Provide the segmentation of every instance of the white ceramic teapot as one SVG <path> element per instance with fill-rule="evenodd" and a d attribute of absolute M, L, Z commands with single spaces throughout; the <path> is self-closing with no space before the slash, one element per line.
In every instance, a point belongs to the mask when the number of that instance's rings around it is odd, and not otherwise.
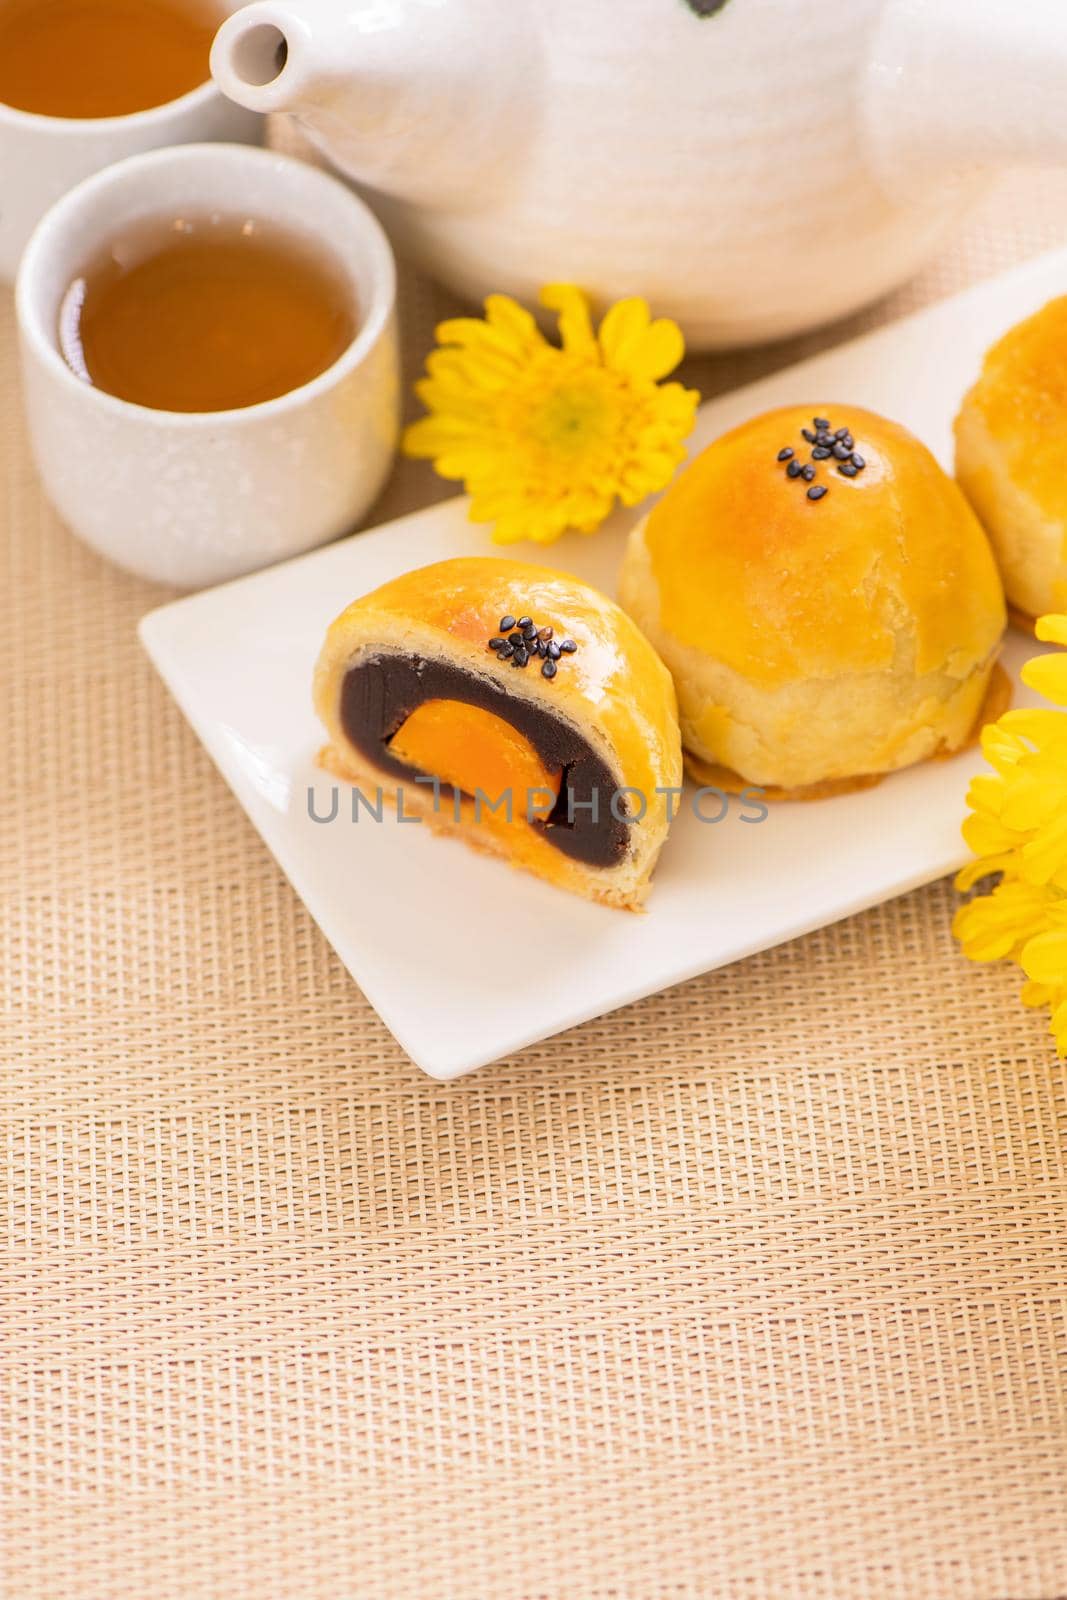
<path fill-rule="evenodd" d="M 343 172 L 363 186 L 401 246 L 431 272 L 471 299 L 502 289 L 529 301 L 546 280 L 577 281 L 602 301 L 637 291 L 681 323 L 695 346 L 712 347 L 774 339 L 847 314 L 909 275 L 994 166 L 1067 158 L 1067 0 L 256 0 L 223 24 L 211 58 L 215 78 L 226 95 L 255 111 L 289 111 Z"/>

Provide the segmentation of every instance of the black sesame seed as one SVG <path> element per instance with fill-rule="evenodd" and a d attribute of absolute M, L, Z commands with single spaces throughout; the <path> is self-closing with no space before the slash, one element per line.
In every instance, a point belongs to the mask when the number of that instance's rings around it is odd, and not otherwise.
<path fill-rule="evenodd" d="M 551 641 L 546 644 L 546 654 L 551 660 L 556 661 L 560 658 L 561 651 L 560 646 Z"/>
<path fill-rule="evenodd" d="M 821 500 L 828 492 L 826 485 L 814 485 L 807 490 L 807 499 L 814 501 Z"/>
<path fill-rule="evenodd" d="M 550 626 L 540 629 L 539 637 L 546 642 L 552 639 L 554 635 L 554 629 Z"/>
<path fill-rule="evenodd" d="M 830 428 L 830 421 L 827 419 L 817 417 L 813 419 L 815 428 L 818 430 L 826 430 Z"/>
<path fill-rule="evenodd" d="M 839 441 L 833 447 L 833 456 L 840 461 L 844 461 L 849 459 L 850 452 L 847 446 L 843 442 Z"/>
<path fill-rule="evenodd" d="M 801 475 L 805 482 L 811 483 L 815 479 L 816 473 L 816 469 L 812 466 L 808 465 L 803 468 Z"/>
<path fill-rule="evenodd" d="M 575 641 L 569 637 L 560 642 L 559 649 L 564 653 L 575 653 L 578 647 Z"/>
<path fill-rule="evenodd" d="M 824 446 L 817 446 L 812 451 L 812 461 L 820 461 L 828 459 L 832 451 Z"/>
<path fill-rule="evenodd" d="M 505 660 L 513 655 L 514 648 L 509 640 L 504 640 L 501 645 L 498 654 L 500 660 Z"/>
<path fill-rule="evenodd" d="M 524 630 L 532 625 L 532 620 L 528 615 L 519 617 L 516 625 L 520 630 Z"/>
<path fill-rule="evenodd" d="M 802 437 L 809 443 L 815 443 L 815 434 L 810 430 L 806 428 L 801 429 Z"/>
<path fill-rule="evenodd" d="M 794 454 L 794 450 L 790 447 L 784 447 L 778 451 L 777 460 L 781 462 L 787 461 L 793 458 Z"/>
<path fill-rule="evenodd" d="M 488 642 L 489 649 L 495 651 L 501 651 L 507 642 L 504 638 L 491 638 Z"/>
<path fill-rule="evenodd" d="M 786 470 L 789 478 L 794 479 L 801 475 L 802 467 L 800 462 L 794 459 L 789 464 Z"/>
<path fill-rule="evenodd" d="M 551 659 L 546 659 L 543 663 L 541 670 L 542 676 L 548 679 L 552 679 L 556 675 L 557 669 L 555 661 Z"/>
<path fill-rule="evenodd" d="M 854 453 L 851 458 L 853 464 L 859 471 L 863 470 L 866 465 L 865 457 L 857 453 Z"/>
<path fill-rule="evenodd" d="M 499 627 L 499 631 L 503 634 L 505 634 L 515 627 L 515 618 L 509 614 L 501 618 Z"/>
<path fill-rule="evenodd" d="M 839 473 L 847 478 L 853 479 L 858 476 L 858 470 L 851 462 L 847 461 L 838 466 Z"/>

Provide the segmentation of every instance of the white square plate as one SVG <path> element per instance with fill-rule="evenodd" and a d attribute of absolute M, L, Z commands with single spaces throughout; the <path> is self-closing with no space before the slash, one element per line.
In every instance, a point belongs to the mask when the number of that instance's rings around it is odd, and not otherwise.
<path fill-rule="evenodd" d="M 319 816 L 329 815 L 334 785 L 313 763 L 322 735 L 310 705 L 311 672 L 328 623 L 349 601 L 402 571 L 449 556 L 491 552 L 486 532 L 466 522 L 466 503 L 459 498 L 231 584 L 171 604 L 144 618 L 140 634 L 150 656 L 251 819 L 338 954 L 406 1051 L 431 1076 L 448 1080 L 573 1025 L 881 902 L 954 870 L 966 856 L 959 835 L 969 777 L 984 764 L 976 752 L 900 773 L 877 788 L 818 803 L 778 805 L 761 825 L 743 822 L 736 806 L 720 824 L 701 823 L 684 805 L 660 860 L 647 914 L 634 916 L 585 903 L 418 826 L 347 820 L 347 790 L 335 823 L 311 820 L 309 790 Z M 1060 251 L 907 319 L 707 404 L 702 408 L 694 448 L 762 409 L 795 402 L 866 406 L 904 422 L 951 466 L 951 420 L 991 341 L 1067 286 L 1067 252 Z M 611 592 L 630 516 L 620 516 L 595 539 L 569 538 L 547 552 L 525 546 L 499 553 L 548 561 Z M 1005 657 L 1011 671 L 1034 652 L 1034 643 L 1012 634 Z M 522 938 L 500 935 L 502 909 L 521 914 Z"/>

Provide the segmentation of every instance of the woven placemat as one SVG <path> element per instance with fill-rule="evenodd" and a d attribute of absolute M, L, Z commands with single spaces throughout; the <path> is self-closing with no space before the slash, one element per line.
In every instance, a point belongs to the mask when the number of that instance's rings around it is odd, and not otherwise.
<path fill-rule="evenodd" d="M 1050 1600 L 1067 1588 L 1067 1087 L 1040 1017 L 1023 1014 L 1013 974 L 967 967 L 948 933 L 953 894 L 942 884 L 584 1027 L 452 1087 L 431 1084 L 408 1063 L 333 956 L 138 650 L 134 625 L 165 593 L 112 570 L 69 537 L 41 501 L 19 419 L 9 298 L 0 305 L 0 648 L 2 1061 L 0 1123 L 5 1249 L 0 1275 L 0 1589 L 6 1600 L 422 1600 L 763 1600 Z M 936 297 L 1067 237 L 1067 182 L 1057 176 L 1001 188 L 921 280 L 851 326 L 783 348 L 691 364 L 707 394 Z M 412 373 L 447 297 L 406 277 L 402 299 Z M 379 511 L 392 516 L 446 492 L 423 466 L 400 468 Z"/>

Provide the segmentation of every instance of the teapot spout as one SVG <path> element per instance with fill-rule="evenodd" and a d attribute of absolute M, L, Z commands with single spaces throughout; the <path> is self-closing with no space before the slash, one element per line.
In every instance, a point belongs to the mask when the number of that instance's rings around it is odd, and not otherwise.
<path fill-rule="evenodd" d="M 898 187 L 920 172 L 942 169 L 959 172 L 974 168 L 1067 162 L 1067 3 L 1063 0 L 887 0 L 875 38 L 867 94 L 868 120 L 878 172 L 890 187 Z"/>
<path fill-rule="evenodd" d="M 539 70 L 537 52 L 511 13 L 521 9 L 481 0 L 283 0 L 257 0 L 232 14 L 218 31 L 211 55 L 212 76 L 226 97 L 252 110 L 291 113 L 320 148 L 347 176 L 398 198 L 428 206 L 473 207 L 493 194 L 521 149 Z"/>

